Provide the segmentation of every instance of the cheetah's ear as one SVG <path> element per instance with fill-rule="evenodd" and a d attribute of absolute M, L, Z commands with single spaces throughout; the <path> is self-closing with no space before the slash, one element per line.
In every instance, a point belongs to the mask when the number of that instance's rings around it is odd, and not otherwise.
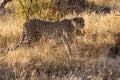
<path fill-rule="evenodd" d="M 76 22 L 77 20 L 78 22 L 78 18 L 73 18 L 72 21 Z"/>

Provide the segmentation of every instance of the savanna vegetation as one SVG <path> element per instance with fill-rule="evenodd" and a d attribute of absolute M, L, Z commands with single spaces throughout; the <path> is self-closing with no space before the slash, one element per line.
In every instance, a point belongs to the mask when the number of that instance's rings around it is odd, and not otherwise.
<path fill-rule="evenodd" d="M 1 51 L 8 47 L 16 45 L 19 41 L 22 33 L 23 28 L 23 24 L 26 20 L 36 18 L 48 21 L 56 21 L 61 20 L 67 18 L 69 19 L 75 17 L 83 17 L 85 20 L 85 25 L 84 29 L 85 31 L 85 35 L 80 35 L 78 31 L 79 37 L 78 35 L 72 45 L 73 53 L 70 59 L 64 46 L 61 42 L 57 42 L 57 44 L 53 41 L 40 41 L 28 48 L 24 46 L 22 46 L 16 50 L 12 51 L 7 52 L 9 53 L 0 52 L 0 80 L 120 80 L 120 1 L 118 0 L 13 0 L 6 4 L 4 8 L 0 10 L 0 51 Z"/>

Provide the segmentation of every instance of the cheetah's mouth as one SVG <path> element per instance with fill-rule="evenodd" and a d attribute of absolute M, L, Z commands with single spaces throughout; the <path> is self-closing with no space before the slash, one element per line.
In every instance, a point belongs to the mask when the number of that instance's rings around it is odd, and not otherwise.
<path fill-rule="evenodd" d="M 76 28 L 78 28 L 79 30 L 79 28 L 83 29 L 84 27 L 84 25 L 77 25 Z"/>

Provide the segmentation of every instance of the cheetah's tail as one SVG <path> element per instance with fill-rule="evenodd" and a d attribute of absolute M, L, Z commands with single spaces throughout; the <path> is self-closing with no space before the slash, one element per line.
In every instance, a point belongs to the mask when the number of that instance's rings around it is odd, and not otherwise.
<path fill-rule="evenodd" d="M 20 47 L 25 39 L 25 30 L 23 28 L 23 32 L 19 42 L 18 42 L 16 46 L 13 46 L 8 48 L 3 51 L 5 52 L 11 51 L 15 50 Z"/>

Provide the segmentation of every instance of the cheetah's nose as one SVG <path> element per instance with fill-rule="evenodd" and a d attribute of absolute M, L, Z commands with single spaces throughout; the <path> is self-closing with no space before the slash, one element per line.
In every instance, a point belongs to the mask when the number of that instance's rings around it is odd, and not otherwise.
<path fill-rule="evenodd" d="M 81 25 L 82 29 L 85 25 L 83 24 Z"/>
<path fill-rule="evenodd" d="M 84 24 L 81 26 L 86 26 Z"/>

